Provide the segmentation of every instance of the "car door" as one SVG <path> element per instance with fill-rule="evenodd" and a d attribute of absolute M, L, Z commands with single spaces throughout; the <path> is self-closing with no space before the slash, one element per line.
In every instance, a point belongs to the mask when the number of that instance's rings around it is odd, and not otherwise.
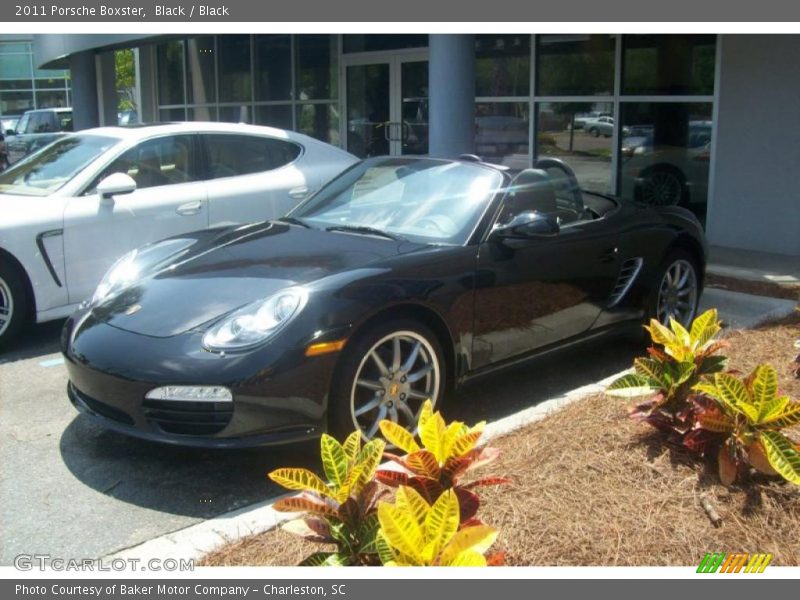
<path fill-rule="evenodd" d="M 192 134 L 162 136 L 144 141 L 125 151 L 101 171 L 81 196 L 70 199 L 65 211 L 64 222 L 64 247 L 67 283 L 70 303 L 80 302 L 90 297 L 106 270 L 125 253 L 144 244 L 186 232 L 208 228 L 208 206 L 205 184 L 199 177 L 197 136 Z M 95 189 L 98 183 L 110 174 L 119 172 L 126 173 L 137 183 L 136 190 L 128 194 L 114 196 L 110 201 L 101 199 Z"/>
<path fill-rule="evenodd" d="M 204 133 L 202 137 L 205 153 L 205 164 L 211 226 L 236 223 L 256 222 L 279 217 L 314 192 L 317 185 L 313 175 L 301 168 L 298 159 L 303 154 L 303 148 L 294 142 L 262 135 L 215 133 Z"/>
<path fill-rule="evenodd" d="M 507 223 L 520 212 L 533 211 L 552 215 L 560 221 L 560 231 L 556 234 L 527 239 L 488 239 L 480 244 L 477 262 L 473 356 L 473 369 L 517 357 L 587 332 L 598 317 L 615 284 L 618 268 L 618 252 L 614 235 L 608 234 L 603 220 L 593 220 L 582 204 L 582 197 L 574 182 L 559 186 L 544 170 L 531 169 L 521 172 L 507 192 L 496 222 Z"/>

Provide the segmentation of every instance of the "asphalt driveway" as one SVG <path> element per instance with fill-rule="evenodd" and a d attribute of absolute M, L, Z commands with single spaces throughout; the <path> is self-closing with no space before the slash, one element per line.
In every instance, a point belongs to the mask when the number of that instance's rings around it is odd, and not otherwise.
<path fill-rule="evenodd" d="M 45 554 L 61 558 L 85 558 L 103 556 L 234 509 L 267 499 L 278 492 L 265 476 L 270 469 L 287 465 L 316 467 L 317 444 L 297 444 L 283 447 L 232 451 L 185 449 L 145 442 L 103 430 L 73 409 L 66 397 L 66 372 L 58 350 L 60 322 L 35 327 L 17 349 L 0 357 L 0 565 L 10 565 L 18 554 Z M 562 353 L 522 368 L 481 379 L 459 393 L 450 406 L 450 416 L 471 422 L 497 419 L 567 391 L 598 380 L 628 366 L 638 348 L 622 340 Z"/>

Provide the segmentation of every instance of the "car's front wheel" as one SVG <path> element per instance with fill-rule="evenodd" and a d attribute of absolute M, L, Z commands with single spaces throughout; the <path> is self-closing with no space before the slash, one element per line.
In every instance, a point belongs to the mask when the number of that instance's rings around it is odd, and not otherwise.
<path fill-rule="evenodd" d="M 435 334 L 425 325 L 409 319 L 396 319 L 373 327 L 347 344 L 334 384 L 329 405 L 329 425 L 333 434 L 342 438 L 358 427 L 366 438 L 374 438 L 379 432 L 379 422 L 384 419 L 394 421 L 414 432 L 420 410 L 425 400 L 430 399 L 435 407 L 443 396 L 445 384 L 445 365 L 441 346 Z"/>
<path fill-rule="evenodd" d="M 679 248 L 669 253 L 659 267 L 650 296 L 648 309 L 649 317 L 657 319 L 661 323 L 668 326 L 671 317 L 686 327 L 690 326 L 696 314 L 699 298 L 699 277 L 695 261 L 689 253 Z"/>
<path fill-rule="evenodd" d="M 27 299 L 24 282 L 18 271 L 6 261 L 4 257 L 0 255 L 0 306 L 0 351 L 5 350 L 19 333 L 24 325 L 27 312 Z"/>

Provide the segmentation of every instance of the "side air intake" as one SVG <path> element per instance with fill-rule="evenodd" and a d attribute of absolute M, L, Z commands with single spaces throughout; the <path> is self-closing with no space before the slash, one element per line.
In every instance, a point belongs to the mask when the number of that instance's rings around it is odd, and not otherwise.
<path fill-rule="evenodd" d="M 631 287 L 639 273 L 643 264 L 643 258 L 636 257 L 625 260 L 622 265 L 618 278 L 608 303 L 608 308 L 612 308 L 621 302 Z"/>

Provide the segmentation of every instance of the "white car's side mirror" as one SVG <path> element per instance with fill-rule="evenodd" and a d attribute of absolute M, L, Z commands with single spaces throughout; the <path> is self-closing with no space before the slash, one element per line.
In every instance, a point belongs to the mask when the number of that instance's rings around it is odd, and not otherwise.
<path fill-rule="evenodd" d="M 113 196 L 121 194 L 126 194 L 134 192 L 137 187 L 135 180 L 125 173 L 118 172 L 110 175 L 105 178 L 98 184 L 96 189 L 102 203 L 113 203 Z"/>

